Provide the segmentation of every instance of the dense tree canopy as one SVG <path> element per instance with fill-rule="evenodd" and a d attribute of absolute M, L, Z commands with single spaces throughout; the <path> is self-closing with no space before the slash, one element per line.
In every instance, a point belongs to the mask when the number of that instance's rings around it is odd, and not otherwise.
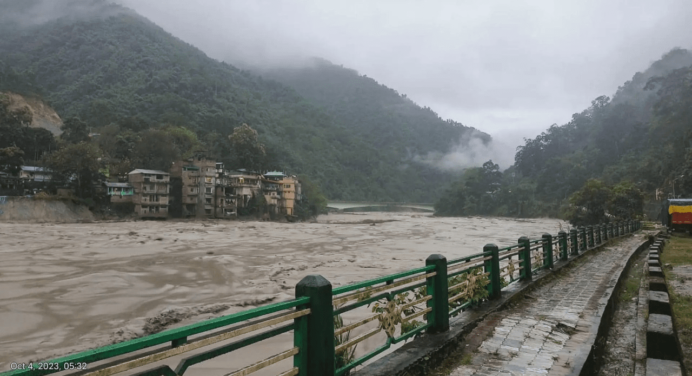
<path fill-rule="evenodd" d="M 675 195 L 692 196 L 692 54 L 687 50 L 673 49 L 644 72 L 635 74 L 632 80 L 620 87 L 614 97 L 600 96 L 593 100 L 589 108 L 573 116 L 571 121 L 561 126 L 555 125 L 518 148 L 515 158 L 515 165 L 504 173 L 496 194 L 490 196 L 487 184 L 480 184 L 474 188 L 469 182 L 479 178 L 480 169 L 467 170 L 461 180 L 438 203 L 438 214 L 453 215 L 491 214 L 498 215 L 541 215 L 566 216 L 576 224 L 602 220 L 609 216 L 623 218 L 641 215 L 644 200 L 654 200 L 656 190 L 662 191 L 664 196 L 671 195 L 675 186 Z"/>

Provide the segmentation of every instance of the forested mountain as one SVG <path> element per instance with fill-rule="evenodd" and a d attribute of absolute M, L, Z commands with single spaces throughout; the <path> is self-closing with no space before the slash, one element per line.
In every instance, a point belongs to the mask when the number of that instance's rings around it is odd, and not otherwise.
<path fill-rule="evenodd" d="M 492 164 L 467 172 L 460 182 L 455 184 L 438 204 L 441 214 L 562 215 L 591 200 L 597 200 L 594 196 L 610 189 L 612 200 L 621 200 L 624 196 L 644 198 L 653 202 L 657 189 L 664 198 L 674 190 L 677 195 L 692 195 L 692 52 L 677 48 L 667 53 L 643 72 L 637 73 L 614 93 L 612 100 L 606 96 L 596 98 L 588 109 L 573 115 L 571 122 L 560 126 L 554 125 L 534 139 L 529 139 L 518 150 L 513 167 L 501 174 Z M 473 186 L 480 181 L 482 186 Z"/>
<path fill-rule="evenodd" d="M 322 59 L 314 58 L 303 68 L 277 69 L 260 72 L 266 77 L 274 79 L 295 89 L 299 94 L 331 115 L 337 122 L 346 127 L 356 135 L 372 141 L 377 148 L 386 148 L 403 159 L 412 154 L 420 155 L 433 150 L 447 152 L 450 147 L 461 141 L 462 135 L 472 133 L 486 142 L 490 141 L 490 136 L 451 120 L 443 121 L 432 109 L 418 106 L 405 95 L 385 86 L 366 76 L 361 76 L 354 70 L 338 66 Z M 434 129 L 434 133 L 429 132 Z"/>
<path fill-rule="evenodd" d="M 450 180 L 449 176 L 412 160 L 414 156 L 433 151 L 444 152 L 471 128 L 443 121 L 429 109 L 422 109 L 391 90 L 341 68 L 323 69 L 314 79 L 325 80 L 326 84 L 311 91 L 309 77 L 283 75 L 284 81 L 295 88 L 212 59 L 196 48 L 174 37 L 159 27 L 130 10 L 98 0 L 76 1 L 62 0 L 61 17 L 53 20 L 27 19 L 38 6 L 47 2 L 29 0 L 20 2 L 0 1 L 0 34 L 0 90 L 38 95 L 53 107 L 63 119 L 78 117 L 94 132 L 102 133 L 102 145 L 123 145 L 117 153 L 121 159 L 148 161 L 129 154 L 143 141 L 156 142 L 149 129 L 188 129 L 200 143 L 197 147 L 232 165 L 229 135 L 244 122 L 257 131 L 268 153 L 262 168 L 278 168 L 309 176 L 320 185 L 331 199 L 429 202 L 435 199 L 441 187 Z M 188 151 L 177 148 L 171 155 Z"/>

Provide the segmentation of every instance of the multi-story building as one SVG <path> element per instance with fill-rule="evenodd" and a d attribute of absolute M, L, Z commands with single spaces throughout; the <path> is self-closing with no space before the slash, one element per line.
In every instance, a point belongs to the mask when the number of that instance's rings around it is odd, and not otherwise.
<path fill-rule="evenodd" d="M 295 208 L 296 194 L 300 195 L 300 185 L 298 179 L 294 176 L 286 176 L 283 172 L 273 171 L 264 174 L 263 185 L 268 204 L 270 199 L 271 198 L 275 207 L 274 212 L 277 214 L 282 214 L 291 216 L 295 214 Z"/>
<path fill-rule="evenodd" d="M 227 171 L 225 175 L 227 178 L 227 187 L 232 188 L 232 195 L 234 195 L 236 199 L 236 208 L 246 208 L 253 197 L 259 197 L 262 193 L 262 185 L 261 176 L 244 170 L 239 170 L 237 171 Z"/>
<path fill-rule="evenodd" d="M 183 161 L 174 162 L 171 169 L 173 203 L 174 209 L 172 213 L 175 216 L 204 218 L 205 217 L 215 217 L 215 201 L 217 178 L 217 164 L 214 160 L 210 160 L 200 155 Z"/>
<path fill-rule="evenodd" d="M 170 185 L 170 174 L 166 172 L 157 170 L 152 170 L 136 169 L 128 173 L 128 179 L 130 184 L 134 190 L 132 197 L 132 202 L 134 205 L 135 214 L 143 218 L 165 218 L 168 216 Z"/>
<path fill-rule="evenodd" d="M 224 170 L 223 163 L 217 162 L 216 165 L 216 184 L 214 192 L 214 218 L 235 218 L 238 216 L 237 207 L 237 199 L 235 191 L 235 187 L 232 186 L 232 179 L 227 172 Z"/>

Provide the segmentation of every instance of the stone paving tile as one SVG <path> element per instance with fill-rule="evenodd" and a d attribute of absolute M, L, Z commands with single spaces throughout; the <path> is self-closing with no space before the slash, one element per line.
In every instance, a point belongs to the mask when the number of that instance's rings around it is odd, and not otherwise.
<path fill-rule="evenodd" d="M 616 271 L 624 265 L 627 256 L 638 243 L 639 239 L 629 238 L 622 240 L 619 244 L 593 254 L 587 261 L 575 266 L 558 278 L 536 289 L 529 294 L 532 298 L 519 306 L 499 313 L 493 318 L 495 327 L 491 334 L 481 344 L 472 364 L 455 369 L 449 376 L 514 375 L 560 375 L 569 373 L 574 361 L 574 353 L 588 338 L 588 327 L 597 320 L 598 301 L 603 295 Z"/>

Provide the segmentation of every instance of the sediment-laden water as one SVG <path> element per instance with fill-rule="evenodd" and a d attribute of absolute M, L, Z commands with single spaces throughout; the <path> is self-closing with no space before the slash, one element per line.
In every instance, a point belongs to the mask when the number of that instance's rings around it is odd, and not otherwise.
<path fill-rule="evenodd" d="M 519 220 L 499 218 L 438 218 L 418 213 L 355 213 L 322 215 L 316 223 L 285 223 L 228 221 L 107 222 L 83 224 L 0 224 L 0 331 L 0 371 L 9 370 L 10 362 L 41 360 L 115 342 L 294 297 L 294 285 L 307 274 L 320 274 L 338 286 L 421 266 L 428 255 L 438 253 L 449 259 L 479 252 L 486 243 L 514 244 L 521 235 L 537 238 L 544 232 L 556 233 L 566 224 L 554 219 Z M 225 374 L 238 365 L 262 359 L 291 347 L 291 336 L 287 334 L 274 340 L 261 343 L 253 349 L 218 358 L 190 369 L 187 374 Z M 362 343 L 358 351 L 367 351 L 370 346 Z"/>

